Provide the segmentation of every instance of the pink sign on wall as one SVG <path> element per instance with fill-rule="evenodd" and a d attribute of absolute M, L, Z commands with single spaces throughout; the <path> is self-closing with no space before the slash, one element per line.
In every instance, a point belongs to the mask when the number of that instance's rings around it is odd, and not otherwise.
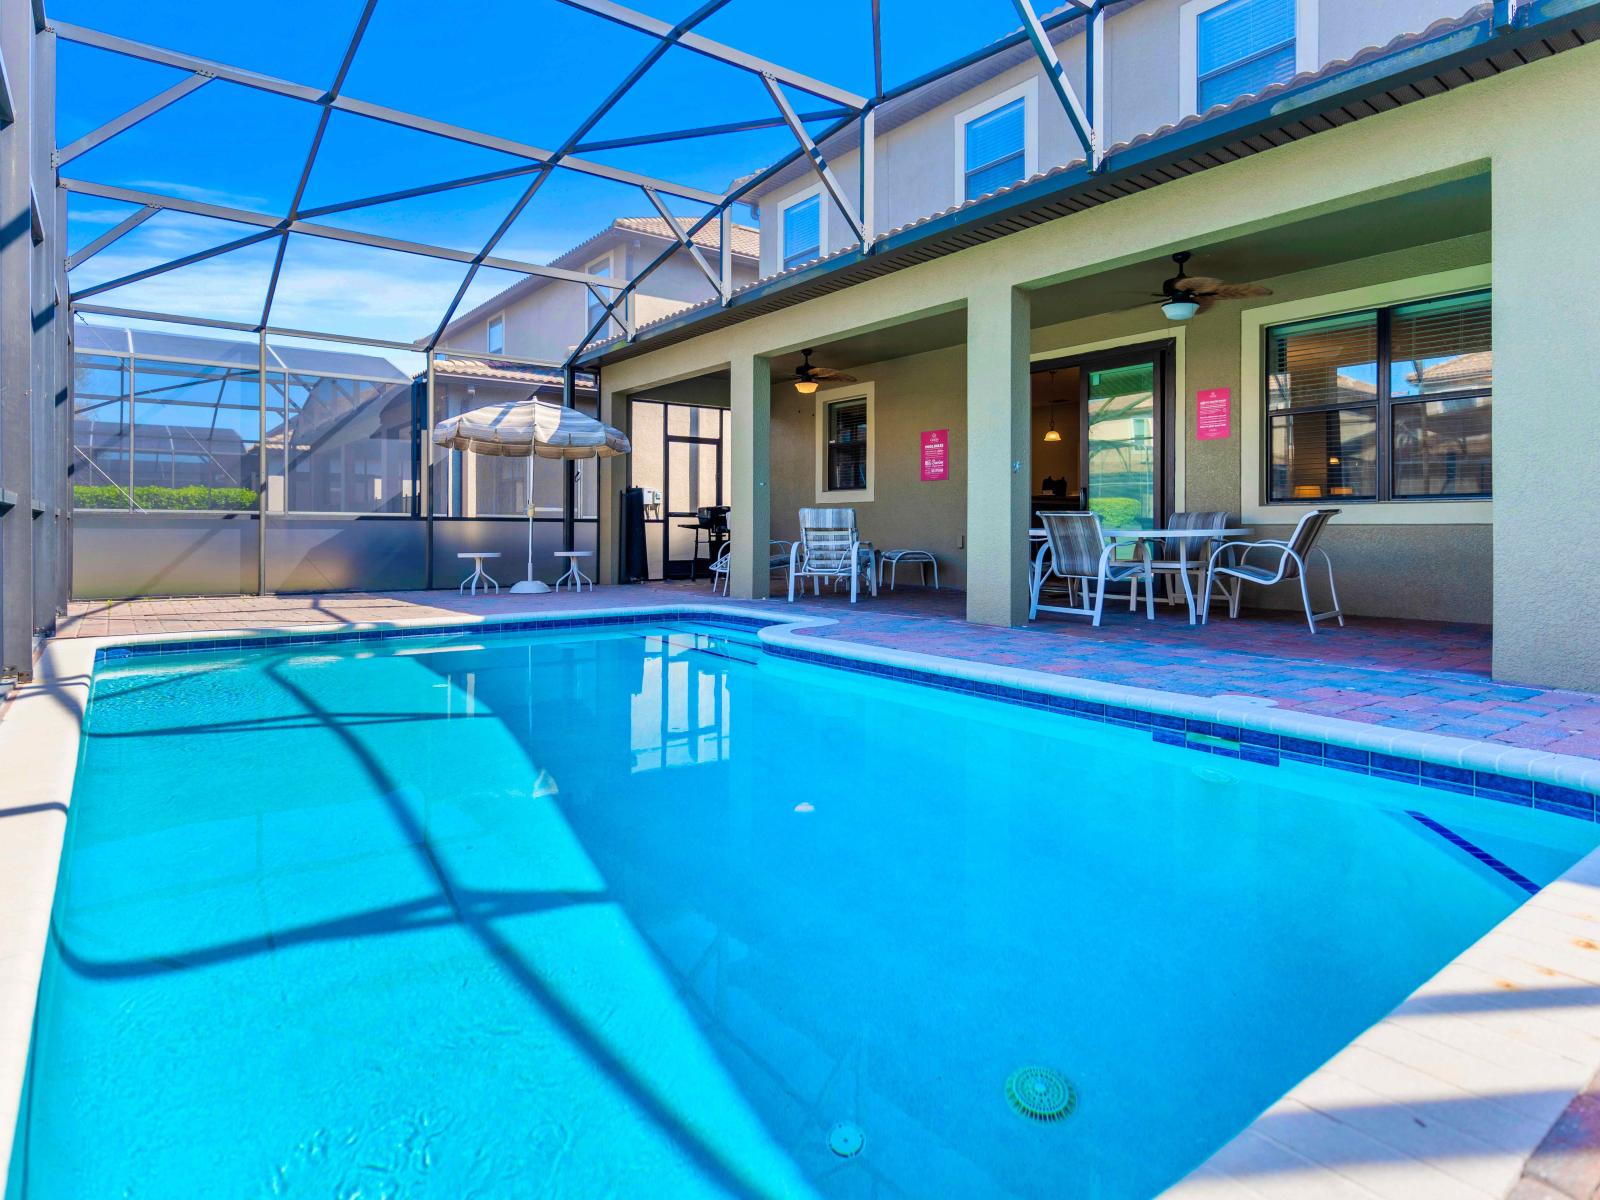
<path fill-rule="evenodd" d="M 1197 395 L 1195 436 L 1197 440 L 1211 440 L 1226 439 L 1230 432 L 1231 406 L 1231 390 L 1226 388 L 1199 390 Z"/>
<path fill-rule="evenodd" d="M 946 480 L 948 476 L 948 429 L 921 432 L 921 480 L 925 482 Z"/>

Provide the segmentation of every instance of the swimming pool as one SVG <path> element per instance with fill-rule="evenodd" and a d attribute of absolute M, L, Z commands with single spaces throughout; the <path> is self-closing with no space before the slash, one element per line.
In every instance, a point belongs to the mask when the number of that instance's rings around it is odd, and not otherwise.
<path fill-rule="evenodd" d="M 1274 768 L 1155 743 L 1151 734 L 766 656 L 744 635 L 678 623 L 242 649 L 110 661 L 95 676 L 8 1196 L 33 1200 L 71 1196 L 938 1195 L 1147 1196 L 1178 1177 L 1596 842 L 1600 828 L 1560 816 L 1287 762 Z M 1034 1121 L 1012 1107 L 1006 1080 L 1029 1066 L 1071 1083 L 1062 1120 Z"/>

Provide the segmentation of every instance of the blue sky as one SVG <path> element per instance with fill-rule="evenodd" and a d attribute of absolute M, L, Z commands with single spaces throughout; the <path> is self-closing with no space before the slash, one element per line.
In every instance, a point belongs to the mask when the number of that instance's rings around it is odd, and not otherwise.
<path fill-rule="evenodd" d="M 551 0 L 380 0 L 343 94 L 538 145 L 558 147 L 652 46 L 652 38 Z M 68 176 L 278 214 L 286 211 L 317 122 L 316 107 L 216 81 L 66 166 Z M 52 0 L 51 17 L 312 85 L 330 83 L 361 9 L 360 0 L 140 0 Z M 430 331 L 459 284 L 463 266 L 299 236 L 291 239 L 272 319 L 279 324 L 409 340 Z M 732 0 L 698 28 L 704 34 L 861 94 L 872 92 L 870 0 Z M 515 165 L 521 160 L 337 112 L 330 124 L 303 202 L 309 207 Z M 772 105 L 755 76 L 676 47 L 588 135 L 592 141 L 773 115 Z M 1008 0 L 882 0 L 886 85 L 927 71 L 1016 27 Z M 496 253 L 546 263 L 585 239 L 615 216 L 649 214 L 649 203 L 636 189 L 563 170 L 551 178 L 511 229 Z M 100 303 L 256 321 L 276 247 L 268 242 L 96 296 Z M 527 183 L 514 179 L 325 218 L 326 222 L 476 252 Z M 182 78 L 181 72 L 62 42 L 59 61 L 59 144 L 63 145 Z M 788 130 L 777 129 L 589 154 L 595 160 L 715 191 L 793 148 Z M 74 288 L 102 282 L 249 233 L 240 225 L 163 212 L 73 273 Z M 73 196 L 70 243 L 81 245 L 134 209 L 114 202 Z M 634 0 L 632 6 L 668 21 L 686 16 L 696 0 Z M 485 270 L 469 293 L 466 308 L 515 281 L 515 276 Z M 673 201 L 674 212 L 691 218 L 705 211 L 689 201 Z M 826 103 L 792 94 L 801 112 Z"/>

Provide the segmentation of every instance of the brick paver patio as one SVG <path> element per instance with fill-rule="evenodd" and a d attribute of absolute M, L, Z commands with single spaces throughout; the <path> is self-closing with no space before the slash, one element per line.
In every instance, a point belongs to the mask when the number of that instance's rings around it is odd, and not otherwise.
<path fill-rule="evenodd" d="M 1357 618 L 1312 636 L 1294 615 L 1261 612 L 1190 628 L 1176 609 L 1160 609 L 1152 624 L 1119 608 L 1096 630 L 1083 618 L 1049 616 L 1026 628 L 1008 629 L 966 624 L 963 592 L 909 587 L 852 605 L 841 595 L 758 602 L 778 617 L 794 612 L 837 618 L 838 624 L 815 630 L 817 636 L 1201 696 L 1240 695 L 1270 700 L 1279 706 L 1359 722 L 1600 759 L 1600 695 L 1497 683 L 1490 676 L 1490 629 L 1482 626 Z M 457 596 L 445 591 L 75 602 L 59 633 L 68 637 L 418 619 L 472 618 L 486 615 L 710 600 L 703 583 L 605 587 L 583 594 Z"/>

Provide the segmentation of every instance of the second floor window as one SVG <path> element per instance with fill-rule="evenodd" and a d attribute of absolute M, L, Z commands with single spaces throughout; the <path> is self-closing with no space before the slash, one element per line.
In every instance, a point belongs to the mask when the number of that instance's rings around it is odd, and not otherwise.
<path fill-rule="evenodd" d="M 1268 427 L 1268 503 L 1289 503 L 1326 499 L 1350 501 L 1488 498 L 1493 490 L 1491 425 L 1493 367 L 1490 293 L 1480 292 L 1278 326 L 1267 331 Z"/>
<path fill-rule="evenodd" d="M 504 335 L 504 319 L 500 316 L 496 316 L 489 321 L 486 334 L 486 349 L 488 353 L 493 354 L 503 353 L 505 348 Z"/>
<path fill-rule="evenodd" d="M 596 288 L 587 293 L 586 321 L 591 328 L 599 321 L 611 296 L 609 290 Z M 611 277 L 611 262 L 609 257 L 588 265 L 588 274 L 605 278 Z M 610 323 L 605 327 L 596 331 L 595 336 L 600 339 L 609 336 Z"/>
<path fill-rule="evenodd" d="M 1258 92 L 1270 85 L 1290 79 L 1296 72 L 1295 0 L 1227 0 L 1198 14 L 1195 25 L 1197 111 L 1204 112 L 1215 105 L 1225 105 L 1245 95 Z"/>
<path fill-rule="evenodd" d="M 1018 98 L 968 122 L 964 129 L 964 200 L 971 200 L 1022 179 L 1026 172 L 1026 99 Z"/>
<path fill-rule="evenodd" d="M 819 257 L 821 252 L 820 242 L 821 202 L 819 195 L 813 195 L 786 208 L 783 213 L 782 224 L 783 248 L 783 268 L 787 269 Z"/>

